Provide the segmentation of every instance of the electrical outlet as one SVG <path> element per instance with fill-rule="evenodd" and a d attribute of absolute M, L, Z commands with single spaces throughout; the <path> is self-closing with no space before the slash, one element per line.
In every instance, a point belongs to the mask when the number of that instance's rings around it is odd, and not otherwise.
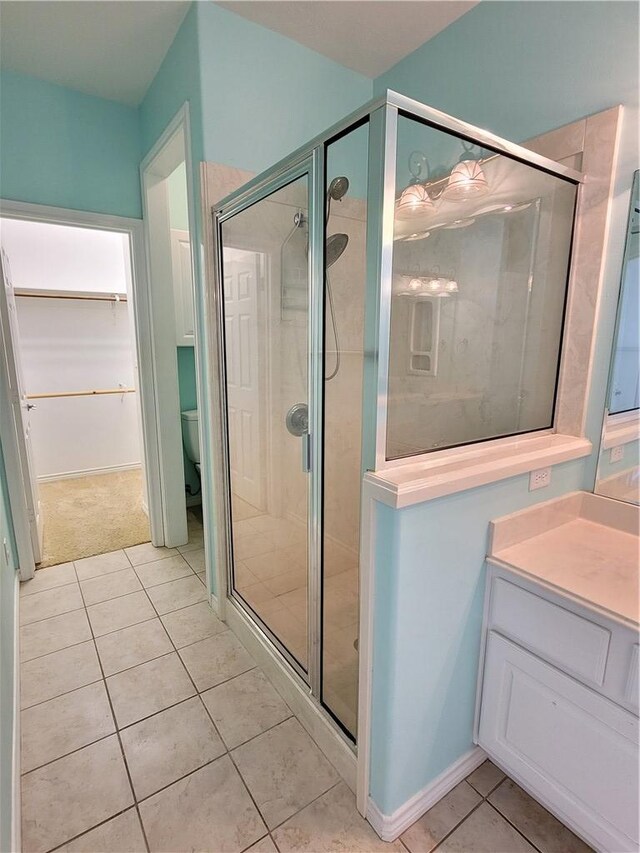
<path fill-rule="evenodd" d="M 531 491 L 549 486 L 551 481 L 551 467 L 546 467 L 530 472 L 529 489 Z"/>
<path fill-rule="evenodd" d="M 619 462 L 623 459 L 624 455 L 624 445 L 620 445 L 613 447 L 610 451 L 610 463 L 614 463 Z"/>

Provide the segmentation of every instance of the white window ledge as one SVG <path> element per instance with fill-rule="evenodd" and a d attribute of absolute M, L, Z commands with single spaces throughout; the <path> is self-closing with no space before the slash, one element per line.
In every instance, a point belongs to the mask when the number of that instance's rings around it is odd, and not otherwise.
<path fill-rule="evenodd" d="M 384 470 L 365 474 L 364 480 L 369 496 L 393 508 L 401 508 L 487 484 L 545 467 L 587 456 L 593 450 L 589 439 L 559 434 L 546 434 L 516 439 L 506 439 L 498 445 L 487 446 L 477 445 L 471 448 L 461 448 L 458 452 L 435 453 L 425 460 L 403 464 Z"/>

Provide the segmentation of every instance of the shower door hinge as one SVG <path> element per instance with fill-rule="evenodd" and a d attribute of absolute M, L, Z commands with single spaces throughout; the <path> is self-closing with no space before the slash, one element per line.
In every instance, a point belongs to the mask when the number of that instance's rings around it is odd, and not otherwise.
<path fill-rule="evenodd" d="M 301 435 L 302 445 L 302 468 L 305 473 L 310 473 L 312 468 L 312 455 L 311 436 L 308 432 Z"/>

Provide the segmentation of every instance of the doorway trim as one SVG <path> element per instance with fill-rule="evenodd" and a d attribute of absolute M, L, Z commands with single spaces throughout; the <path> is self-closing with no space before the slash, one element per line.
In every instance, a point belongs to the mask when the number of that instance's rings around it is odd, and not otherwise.
<path fill-rule="evenodd" d="M 191 251 L 191 272 L 194 289 L 194 313 L 196 309 L 195 283 L 196 279 L 196 252 L 189 104 L 185 101 L 140 163 L 140 178 L 143 213 L 143 230 L 149 280 L 149 295 L 154 356 L 159 452 L 161 464 L 162 507 L 166 546 L 185 545 L 188 539 L 178 375 L 176 352 L 177 346 L 171 252 L 170 226 L 168 202 L 163 183 L 181 162 L 185 163 L 189 236 Z M 197 360 L 198 347 L 197 314 L 194 318 L 194 349 Z M 198 374 L 198 365 L 196 360 L 196 387 Z M 202 424 L 200 442 L 202 447 Z"/>
<path fill-rule="evenodd" d="M 143 453 L 148 502 L 151 542 L 158 547 L 164 544 L 164 534 L 158 429 L 157 393 L 152 343 L 150 295 L 143 236 L 143 221 L 138 219 L 2 199 L 0 203 L 0 217 L 120 233 L 128 236 L 131 267 L 131 285 L 134 317 L 143 441 Z M 25 507 L 11 503 L 11 513 L 17 540 L 19 533 L 28 523 Z M 7 470 L 7 478 L 11 480 L 10 469 L 14 462 L 11 457 L 15 449 L 10 448 L 5 463 Z M 0 385 L 0 407 L 5 411 L 8 401 L 5 397 L 3 385 Z M 33 575 L 28 572 L 23 575 L 21 567 L 21 581 Z M 25 488 L 20 480 L 13 488 Z M 21 562 L 24 555 L 19 553 Z"/>

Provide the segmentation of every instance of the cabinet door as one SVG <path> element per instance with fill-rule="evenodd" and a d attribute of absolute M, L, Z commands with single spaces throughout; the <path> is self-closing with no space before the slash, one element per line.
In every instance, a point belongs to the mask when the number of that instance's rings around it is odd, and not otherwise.
<path fill-rule="evenodd" d="M 195 341 L 194 328 L 195 321 L 194 310 L 191 253 L 189 232 L 171 228 L 171 244 L 172 272 L 176 321 L 176 342 L 178 346 L 194 346 Z"/>
<path fill-rule="evenodd" d="M 479 734 L 479 744 L 547 807 L 599 849 L 618 851 L 636 850 L 638 845 L 638 718 L 495 633 L 490 631 L 486 652 Z"/>

